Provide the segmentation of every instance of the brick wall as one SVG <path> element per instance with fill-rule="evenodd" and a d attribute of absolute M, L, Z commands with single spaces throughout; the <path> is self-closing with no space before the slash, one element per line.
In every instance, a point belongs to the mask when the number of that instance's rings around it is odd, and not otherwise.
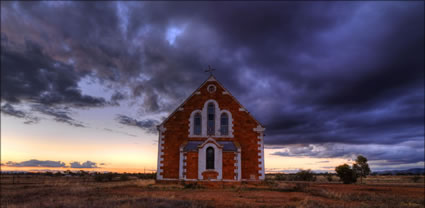
<path fill-rule="evenodd" d="M 213 179 L 217 179 L 218 173 L 218 172 L 210 170 L 209 170 L 202 172 L 202 174 L 203 178 L 208 180 Z"/>
<path fill-rule="evenodd" d="M 234 180 L 235 174 L 235 157 L 238 155 L 234 152 L 223 152 L 223 179 L 225 179 Z"/>
<path fill-rule="evenodd" d="M 233 119 L 233 132 L 234 138 L 213 138 L 217 141 L 237 141 L 241 146 L 241 153 L 242 179 L 252 179 L 252 175 L 256 179 L 258 179 L 260 167 L 259 166 L 258 133 L 252 130 L 259 125 L 246 111 L 240 111 L 241 106 L 228 94 L 223 94 L 224 89 L 215 81 L 208 81 L 198 90 L 200 94 L 195 93 L 191 98 L 186 101 L 181 110 L 177 110 L 164 124 L 165 130 L 164 135 L 163 174 L 161 175 L 165 178 L 173 178 L 178 179 L 179 175 L 179 147 L 183 142 L 188 140 L 189 128 L 189 119 L 192 111 L 203 108 L 205 102 L 211 98 L 217 101 L 220 109 L 225 109 L 231 112 Z M 213 84 L 217 87 L 216 92 L 210 94 L 207 90 L 208 84 Z M 208 138 L 202 137 L 196 137 L 189 140 L 205 140 Z M 231 178 L 230 173 L 224 177 Z M 187 170 L 188 175 L 193 173 Z M 225 171 L 231 170 L 223 170 L 223 176 Z M 222 167 L 226 169 L 227 165 Z"/>
<path fill-rule="evenodd" d="M 191 179 L 197 179 L 198 177 L 198 152 L 187 152 L 186 155 L 186 178 Z"/>

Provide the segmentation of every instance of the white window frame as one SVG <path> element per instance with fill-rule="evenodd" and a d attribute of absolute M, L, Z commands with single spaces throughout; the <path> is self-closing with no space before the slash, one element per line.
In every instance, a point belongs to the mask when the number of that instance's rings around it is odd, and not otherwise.
<path fill-rule="evenodd" d="M 205 102 L 203 107 L 202 110 L 199 109 L 192 111 L 189 120 L 189 137 L 212 137 L 216 138 L 221 137 L 230 138 L 234 138 L 233 131 L 233 120 L 232 115 L 229 110 L 221 109 L 220 108 L 217 101 L 213 99 L 210 99 Z M 213 135 L 207 135 L 207 113 L 208 105 L 209 103 L 213 103 L 215 107 L 215 134 Z M 197 113 L 200 112 L 201 114 L 202 125 L 201 128 L 201 135 L 195 135 L 194 132 L 194 117 L 196 113 Z M 223 113 L 227 113 L 228 117 L 228 135 L 221 135 L 221 130 L 220 132 L 221 124 L 220 120 L 221 118 L 221 114 Z"/>

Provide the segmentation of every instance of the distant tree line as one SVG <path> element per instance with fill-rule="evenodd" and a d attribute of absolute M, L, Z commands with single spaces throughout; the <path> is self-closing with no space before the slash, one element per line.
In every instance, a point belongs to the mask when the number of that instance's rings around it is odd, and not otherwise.
<path fill-rule="evenodd" d="M 274 180 L 288 181 L 316 181 L 317 178 L 316 177 L 314 173 L 309 169 L 307 170 L 301 170 L 298 172 L 294 174 L 275 174 Z"/>
<path fill-rule="evenodd" d="M 131 178 L 144 179 L 155 179 L 156 177 L 156 173 L 131 173 L 103 172 L 105 173 L 97 172 L 90 172 L 82 170 L 78 171 L 74 171 L 66 170 L 67 171 L 63 171 L 51 172 L 50 171 L 44 172 L 3 172 L 0 174 L 5 175 L 15 175 L 20 176 L 18 175 L 39 176 L 62 177 L 82 177 L 87 178 L 94 177 L 94 180 L 98 182 L 103 182 L 117 180 L 123 181 L 130 180 L 130 176 Z"/>
<path fill-rule="evenodd" d="M 274 177 L 275 180 L 290 181 L 316 181 L 318 175 L 323 175 L 329 182 L 333 181 L 333 175 L 337 175 L 343 183 L 348 184 L 355 183 L 359 177 L 362 184 L 364 178 L 368 176 L 371 172 L 371 171 L 367 162 L 367 158 L 361 155 L 359 155 L 354 163 L 351 168 L 348 164 L 344 164 L 336 167 L 335 170 L 336 174 L 331 174 L 327 173 L 317 174 L 311 171 L 310 169 L 306 170 L 301 170 L 294 174 L 275 174 Z"/>

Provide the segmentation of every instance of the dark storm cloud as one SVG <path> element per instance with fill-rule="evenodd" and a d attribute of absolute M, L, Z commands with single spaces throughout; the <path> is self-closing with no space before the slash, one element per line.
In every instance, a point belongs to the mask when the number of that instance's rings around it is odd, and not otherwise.
<path fill-rule="evenodd" d="M 31 109 L 54 117 L 56 121 L 66 123 L 78 127 L 83 127 L 83 125 L 77 123 L 64 112 L 58 112 L 54 110 L 55 106 L 63 105 L 73 107 L 93 107 L 104 106 L 107 102 L 102 98 L 98 98 L 82 94 L 77 84 L 83 75 L 77 72 L 69 65 L 53 60 L 42 52 L 42 47 L 30 41 L 25 41 L 25 48 L 22 52 L 9 43 L 2 44 L 1 49 L 1 97 L 2 101 L 18 104 L 23 102 L 38 103 Z M 40 118 L 25 116 L 22 111 L 15 111 L 15 116 L 28 119 L 25 124 L 36 123 Z M 10 114 L 13 107 L 8 103 L 4 112 Z"/>
<path fill-rule="evenodd" d="M 357 109 L 336 109 L 332 108 L 328 109 L 306 110 L 301 109 L 298 113 L 297 109 L 292 112 L 288 111 L 284 111 L 269 117 L 268 128 L 269 137 L 268 144 L 285 144 L 308 143 L 341 142 L 355 144 L 373 143 L 380 144 L 396 144 L 408 140 L 423 140 L 424 111 L 423 100 L 423 94 L 413 92 L 409 95 L 400 95 L 401 98 L 388 99 L 387 103 L 377 104 L 373 107 L 361 110 Z"/>
<path fill-rule="evenodd" d="M 31 160 L 20 162 L 14 162 L 10 161 L 5 164 L 6 166 L 17 167 L 66 167 L 65 163 L 60 161 L 56 161 L 44 160 L 46 161 L 33 159 Z"/>
<path fill-rule="evenodd" d="M 32 105 L 32 109 L 35 111 L 39 112 L 46 115 L 51 116 L 53 117 L 55 121 L 68 124 L 72 126 L 79 127 L 86 127 L 80 122 L 76 121 L 72 118 L 69 116 L 70 112 L 63 109 L 59 109 L 50 107 L 43 105 Z"/>
<path fill-rule="evenodd" d="M 111 100 L 110 98 L 112 104 L 117 105 L 119 105 L 119 101 L 126 99 L 126 95 L 121 92 L 117 91 L 111 96 Z"/>
<path fill-rule="evenodd" d="M 169 113 L 189 95 L 207 76 L 202 70 L 209 64 L 218 69 L 214 74 L 267 129 L 265 140 L 266 147 L 300 144 L 307 145 L 305 149 L 290 151 L 281 155 L 307 155 L 323 157 L 310 152 L 308 145 L 322 145 L 330 143 L 346 144 L 355 147 L 369 144 L 376 145 L 387 145 L 394 148 L 387 154 L 372 155 L 374 159 L 396 160 L 392 156 L 408 157 L 415 161 L 423 161 L 423 150 L 407 152 L 399 150 L 410 148 L 405 141 L 411 141 L 423 148 L 424 128 L 424 2 L 418 2 L 247 2 L 187 2 L 183 3 L 157 2 L 68 2 L 64 3 L 48 2 L 2 2 L 2 99 L 11 103 L 30 100 L 44 105 L 63 104 L 74 106 L 104 106 L 106 101 L 99 98 L 83 96 L 76 84 L 84 76 L 93 76 L 99 78 L 105 86 L 118 91 L 111 98 L 111 104 L 128 99 L 144 113 Z M 118 122 L 153 130 L 154 124 L 119 115 Z M 325 156 L 335 157 L 329 148 L 323 148 Z M 131 88 L 128 94 L 119 90 L 123 87 Z M 363 150 L 356 148 L 351 152 Z"/>
<path fill-rule="evenodd" d="M 11 105 L 8 103 L 7 103 L 2 106 L 1 107 L 1 112 L 6 114 L 12 116 L 20 118 L 24 118 L 26 115 L 23 111 L 17 110 Z"/>
<path fill-rule="evenodd" d="M 1 106 L 1 113 L 6 114 L 4 115 L 12 116 L 18 118 L 24 119 L 25 120 L 24 123 L 27 124 L 33 124 L 38 123 L 40 119 L 37 117 L 33 116 L 29 113 L 21 110 L 16 109 L 14 106 L 8 103 L 6 103 Z"/>
<path fill-rule="evenodd" d="M 147 131 L 149 133 L 155 133 L 157 132 L 156 127 L 159 123 L 158 121 L 150 119 L 142 120 L 137 120 L 133 118 L 123 115 L 117 115 L 116 120 L 121 124 L 136 127 L 140 128 Z"/>
<path fill-rule="evenodd" d="M 106 102 L 101 98 L 97 98 L 80 94 L 81 90 L 78 88 L 77 84 L 81 76 L 73 70 L 70 66 L 52 59 L 44 54 L 40 46 L 30 41 L 26 41 L 24 52 L 19 52 L 9 47 L 8 44 L 2 44 L 1 60 L 1 99 L 13 103 L 18 103 L 22 101 L 28 101 L 48 105 L 65 104 L 77 107 L 82 107 L 101 106 Z"/>
<path fill-rule="evenodd" d="M 97 168 L 98 166 L 97 167 L 96 162 L 88 161 L 82 163 L 78 162 L 71 162 L 70 164 L 71 168 Z"/>
<path fill-rule="evenodd" d="M 354 158 L 360 154 L 366 156 L 370 160 L 385 160 L 385 163 L 390 164 L 402 164 L 423 162 L 424 148 L 422 142 L 409 142 L 412 144 L 407 144 L 396 146 L 391 146 L 389 147 L 381 145 L 355 145 L 329 144 L 291 145 L 286 145 L 283 151 L 278 151 L 271 154 L 274 155 L 289 157 L 304 157 L 327 158 L 339 158 L 343 157 L 348 158 Z"/>

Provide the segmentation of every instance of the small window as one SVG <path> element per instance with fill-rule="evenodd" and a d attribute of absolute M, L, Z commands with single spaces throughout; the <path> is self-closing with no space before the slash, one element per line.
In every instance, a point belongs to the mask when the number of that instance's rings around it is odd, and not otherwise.
<path fill-rule="evenodd" d="M 214 169 L 214 149 L 212 147 L 208 147 L 206 151 L 206 169 Z"/>
<path fill-rule="evenodd" d="M 208 92 L 212 93 L 216 91 L 216 86 L 212 84 L 207 87 Z"/>
<path fill-rule="evenodd" d="M 194 117 L 194 134 L 197 135 L 201 135 L 202 128 L 201 125 L 202 118 L 200 113 L 196 113 Z"/>
<path fill-rule="evenodd" d="M 215 107 L 213 103 L 209 103 L 208 105 L 207 112 L 207 134 L 210 135 L 214 135 L 215 133 Z"/>
<path fill-rule="evenodd" d="M 229 121 L 227 113 L 223 113 L 221 114 L 220 125 L 220 129 L 221 135 L 228 135 Z"/>

